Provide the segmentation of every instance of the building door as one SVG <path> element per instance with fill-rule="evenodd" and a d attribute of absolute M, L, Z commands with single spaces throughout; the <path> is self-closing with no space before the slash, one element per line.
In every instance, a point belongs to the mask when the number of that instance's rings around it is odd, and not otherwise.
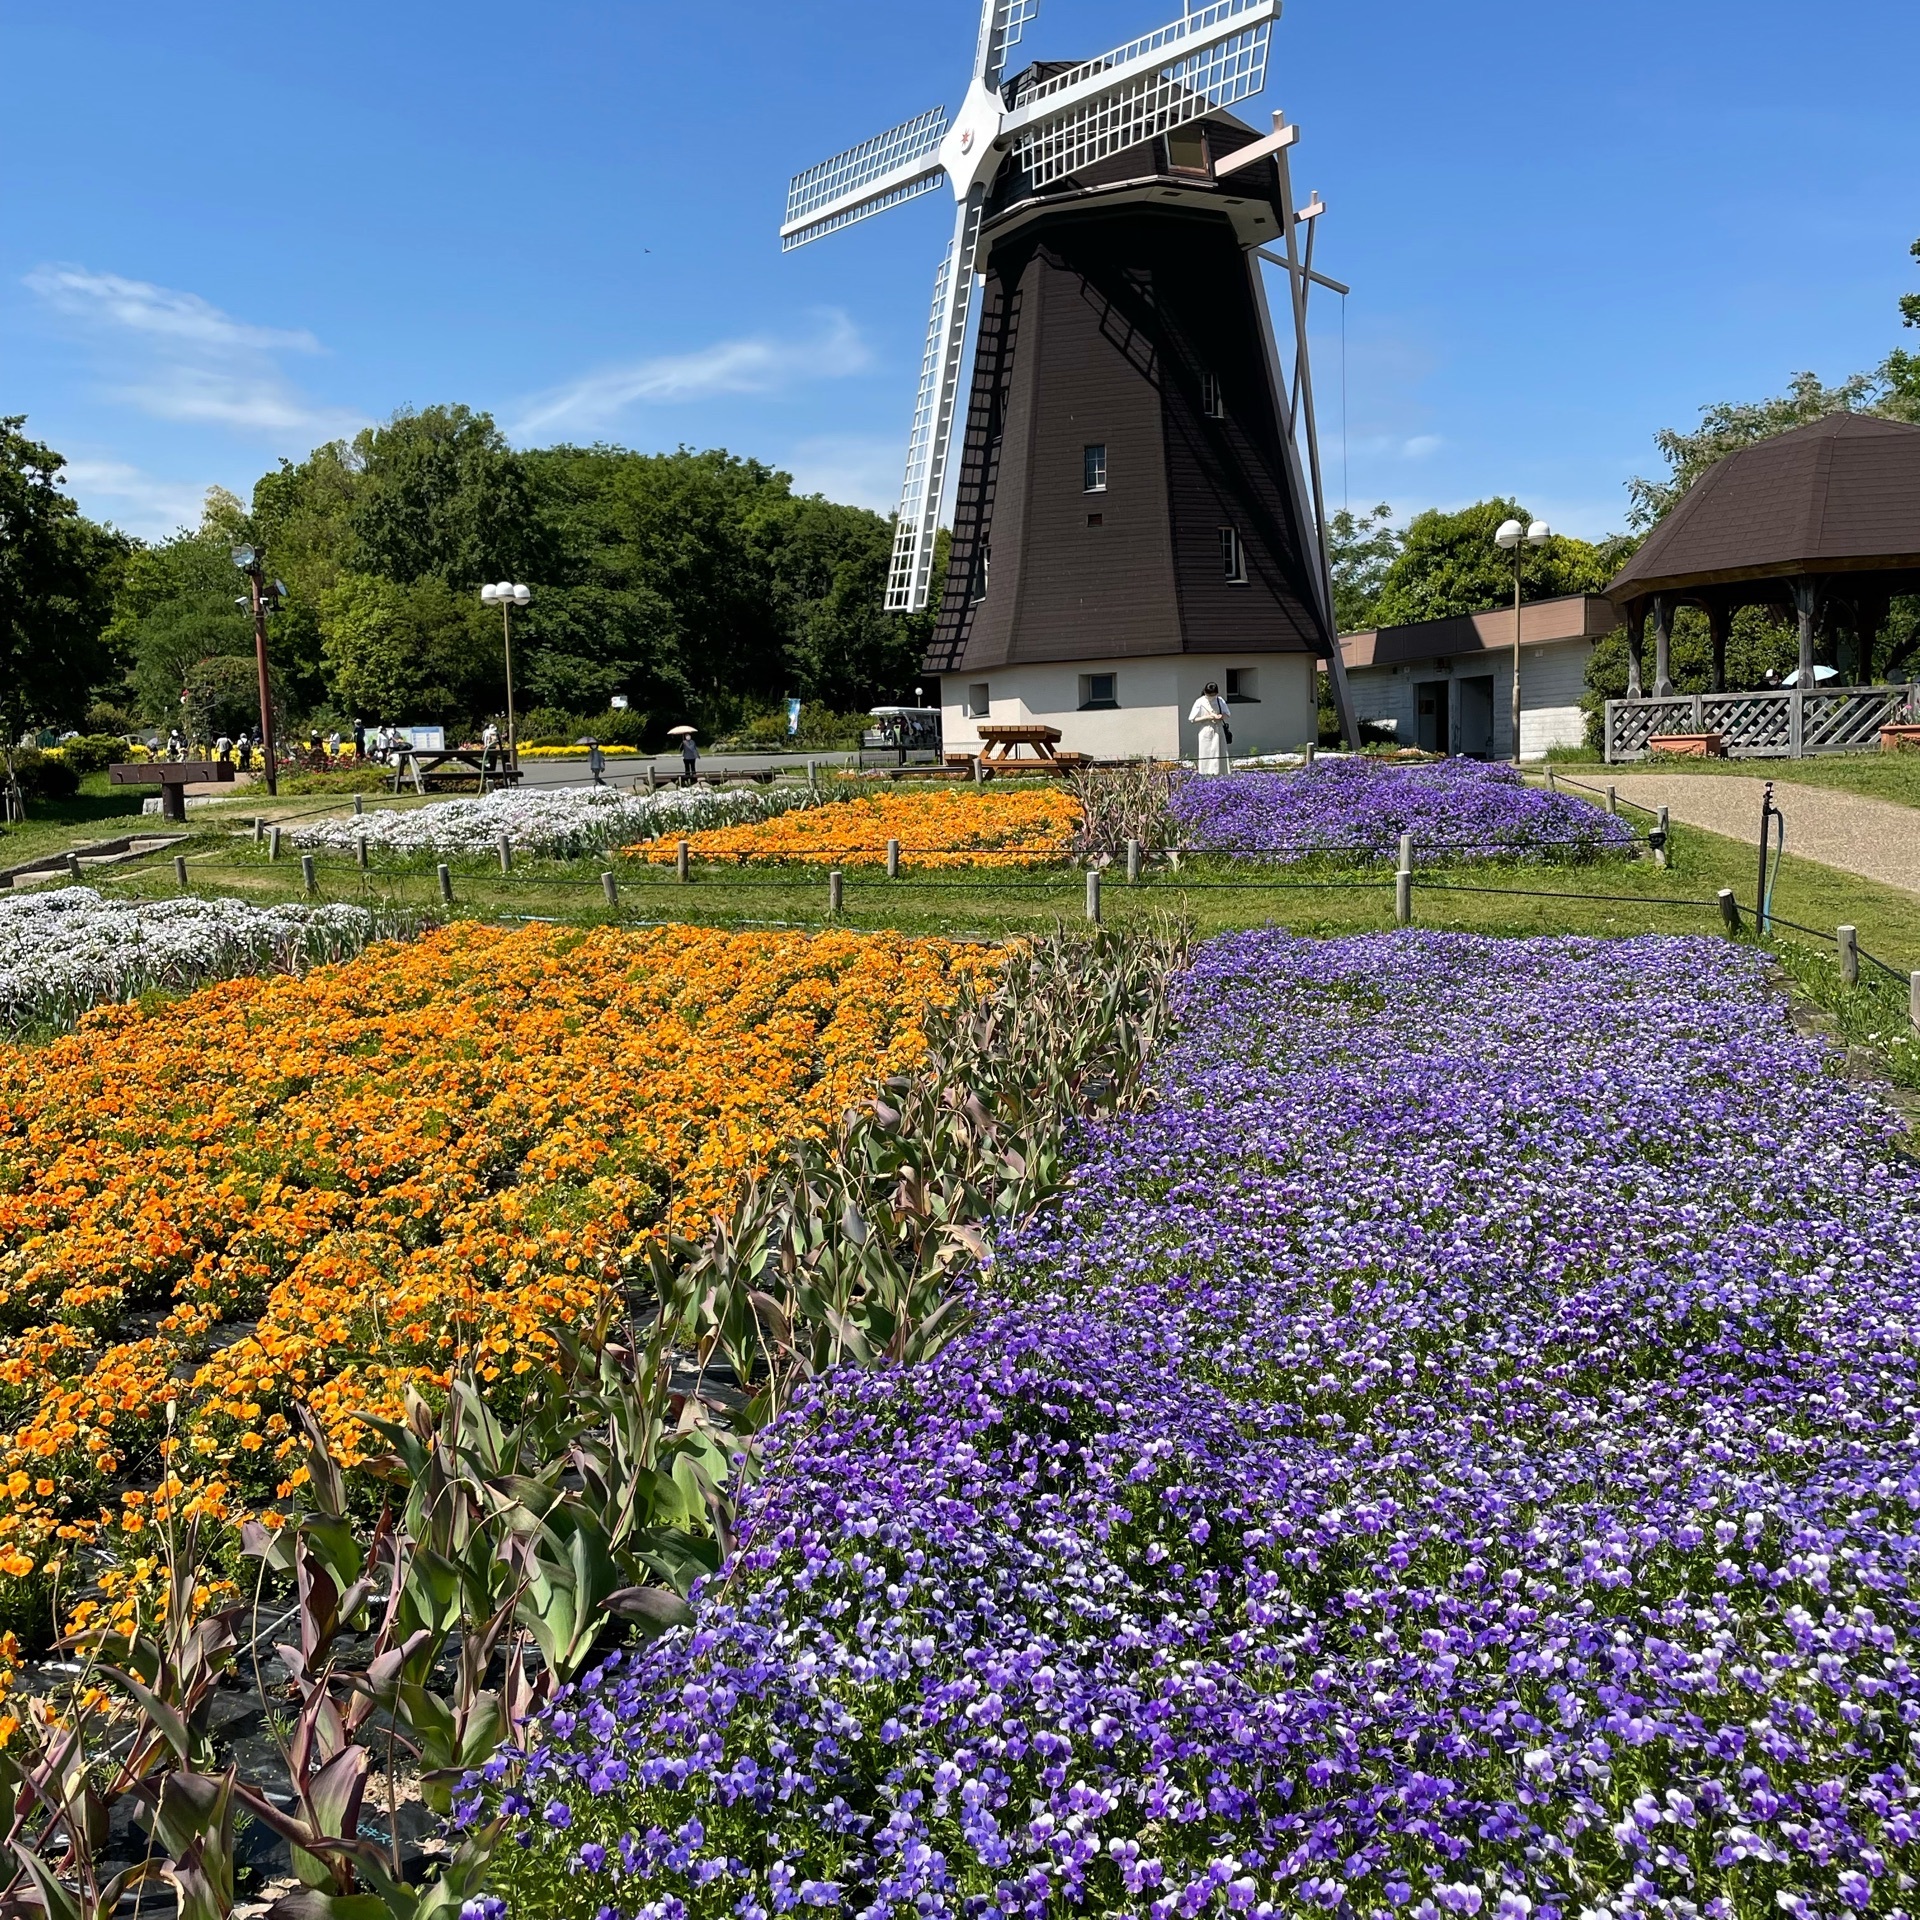
<path fill-rule="evenodd" d="M 1442 680 L 1416 684 L 1416 745 L 1423 751 L 1445 754 L 1450 751 L 1450 732 L 1449 683 Z"/>
<path fill-rule="evenodd" d="M 1492 757 L 1494 737 L 1494 679 L 1490 676 L 1477 676 L 1461 680 L 1458 684 L 1459 718 L 1459 753 L 1479 758 Z"/>

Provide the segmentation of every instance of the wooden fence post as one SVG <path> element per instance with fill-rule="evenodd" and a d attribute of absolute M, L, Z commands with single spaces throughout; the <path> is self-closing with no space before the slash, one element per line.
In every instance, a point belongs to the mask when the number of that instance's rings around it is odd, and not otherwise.
<path fill-rule="evenodd" d="M 1850 925 L 1840 925 L 1837 930 L 1838 957 L 1840 976 L 1844 985 L 1857 986 L 1859 975 L 1857 929 Z"/>
<path fill-rule="evenodd" d="M 1658 810 L 1658 822 L 1653 841 L 1653 850 L 1656 867 L 1665 871 L 1669 864 L 1670 808 L 1662 805 Z"/>
<path fill-rule="evenodd" d="M 1129 838 L 1126 843 L 1126 872 L 1129 885 L 1139 884 L 1142 862 L 1142 844 L 1137 838 Z"/>
<path fill-rule="evenodd" d="M 606 901 L 610 907 L 618 905 L 618 887 L 616 874 L 609 869 L 601 873 L 601 880 Z"/>
<path fill-rule="evenodd" d="M 1395 924 L 1405 927 L 1411 924 L 1413 915 L 1413 873 L 1404 868 L 1395 875 Z"/>
<path fill-rule="evenodd" d="M 900 843 L 897 839 L 889 839 L 886 845 L 886 871 L 889 879 L 897 879 L 899 875 L 901 854 Z"/>
<path fill-rule="evenodd" d="M 303 889 L 309 895 L 317 893 L 317 881 L 314 856 L 309 853 L 301 855 L 301 865 Z"/>
<path fill-rule="evenodd" d="M 498 838 L 498 853 L 500 868 L 503 875 L 512 871 L 512 845 L 510 835 L 503 832 Z"/>
<path fill-rule="evenodd" d="M 354 801 L 354 811 L 356 816 L 363 816 L 365 811 L 363 794 L 356 792 L 353 797 Z"/>
<path fill-rule="evenodd" d="M 80 880 L 82 872 L 79 855 L 70 853 L 67 857 L 67 863 L 70 876 L 76 882 Z"/>
<path fill-rule="evenodd" d="M 1086 878 L 1086 919 L 1097 926 L 1101 921 L 1101 872 L 1096 866 L 1088 870 Z"/>
<path fill-rule="evenodd" d="M 438 887 L 443 903 L 451 904 L 453 900 L 452 878 L 449 865 L 441 862 L 437 868 Z"/>
<path fill-rule="evenodd" d="M 836 918 L 841 916 L 843 909 L 844 884 L 842 871 L 838 869 L 831 869 L 828 875 L 828 912 L 830 917 Z"/>
<path fill-rule="evenodd" d="M 1617 816 L 1619 811 L 1617 787 L 1610 785 L 1606 788 L 1607 809 L 1610 814 Z"/>
<path fill-rule="evenodd" d="M 357 840 L 357 859 L 360 870 L 364 872 L 368 870 L 369 864 L 369 844 L 365 835 L 360 835 Z"/>
<path fill-rule="evenodd" d="M 680 838 L 677 843 L 677 855 L 676 860 L 677 880 L 685 884 L 689 878 L 690 854 L 689 841 L 685 838 Z"/>
<path fill-rule="evenodd" d="M 1738 934 L 1741 927 L 1741 917 L 1736 897 L 1732 889 L 1721 889 L 1718 893 L 1718 899 L 1724 923 L 1729 934 Z"/>
<path fill-rule="evenodd" d="M 1414 866 L 1414 845 L 1412 832 L 1403 832 L 1400 837 L 1398 871 L 1411 873 Z"/>
<path fill-rule="evenodd" d="M 175 855 L 173 863 L 177 883 L 183 891 L 188 887 L 187 864 L 186 857 L 182 855 Z"/>
<path fill-rule="evenodd" d="M 1909 1011 L 1910 1023 L 1920 1031 L 1920 970 L 1910 975 L 1910 990 Z"/>
<path fill-rule="evenodd" d="M 252 820 L 252 837 L 255 845 L 259 845 L 264 841 L 265 825 L 264 818 L 260 816 L 254 816 Z"/>
<path fill-rule="evenodd" d="M 269 861 L 276 861 L 280 858 L 281 840 L 281 828 L 275 824 L 269 831 L 268 840 L 268 855 Z"/>

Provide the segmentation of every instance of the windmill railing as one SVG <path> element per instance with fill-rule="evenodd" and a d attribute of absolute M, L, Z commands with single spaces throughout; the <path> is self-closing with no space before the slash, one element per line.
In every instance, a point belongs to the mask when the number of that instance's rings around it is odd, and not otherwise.
<path fill-rule="evenodd" d="M 1795 758 L 1875 747 L 1885 727 L 1920 724 L 1920 687 L 1885 686 L 1793 688 L 1736 693 L 1711 693 L 1609 700 L 1605 707 L 1604 759 L 1611 763 L 1645 758 L 1656 736 L 1717 735 L 1723 752 L 1734 758 Z"/>

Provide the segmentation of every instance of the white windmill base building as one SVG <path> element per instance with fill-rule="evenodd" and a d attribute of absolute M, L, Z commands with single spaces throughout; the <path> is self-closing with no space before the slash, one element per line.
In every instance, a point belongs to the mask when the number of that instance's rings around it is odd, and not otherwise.
<path fill-rule="evenodd" d="M 982 747 L 979 724 L 1043 724 L 1060 729 L 1062 749 L 1101 759 L 1195 759 L 1198 729 L 1187 717 L 1209 682 L 1216 684 L 1230 703 L 1233 757 L 1296 751 L 1317 737 L 1316 661 L 1306 654 L 1179 654 L 1098 661 L 1045 662 L 998 668 L 979 680 L 942 682 L 943 744 L 948 753 L 977 753 Z"/>

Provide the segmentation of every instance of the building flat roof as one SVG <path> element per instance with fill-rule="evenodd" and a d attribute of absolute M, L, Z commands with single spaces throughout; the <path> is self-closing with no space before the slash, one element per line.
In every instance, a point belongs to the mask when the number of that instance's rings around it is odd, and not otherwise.
<path fill-rule="evenodd" d="M 1340 636 L 1343 660 L 1349 670 L 1487 653 L 1512 647 L 1514 640 L 1514 612 L 1511 604 L 1467 615 L 1362 631 Z M 1521 644 L 1531 646 L 1600 638 L 1622 624 L 1619 610 L 1601 594 L 1582 594 L 1524 603 L 1520 613 Z"/>

